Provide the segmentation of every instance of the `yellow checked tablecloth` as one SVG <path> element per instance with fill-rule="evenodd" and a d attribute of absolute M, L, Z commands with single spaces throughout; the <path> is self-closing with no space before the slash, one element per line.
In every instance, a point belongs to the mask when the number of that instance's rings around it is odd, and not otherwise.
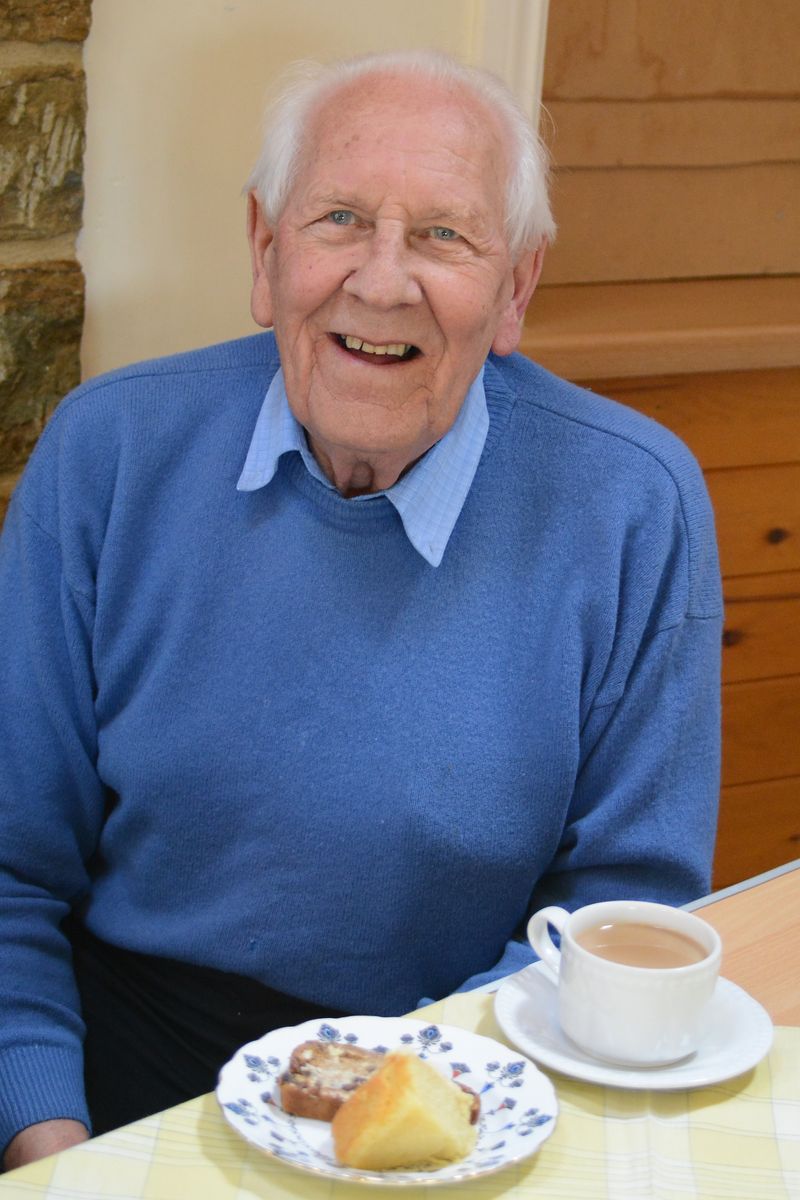
<path fill-rule="evenodd" d="M 580 1083 L 552 1073 L 561 1106 L 556 1130 L 538 1153 L 521 1166 L 457 1186 L 401 1188 L 396 1192 L 318 1179 L 260 1155 L 228 1128 L 212 1096 L 202 1097 L 0 1178 L 0 1200 L 233 1200 L 365 1200 L 369 1194 L 447 1200 L 585 1200 L 800 1200 L 800 1028 L 778 1027 L 772 1052 L 753 1072 L 711 1088 L 683 1092 L 631 1092 Z M 494 1019 L 492 995 L 474 993 L 454 996 L 423 1010 L 425 1019 L 459 1026 L 504 1041 Z"/>

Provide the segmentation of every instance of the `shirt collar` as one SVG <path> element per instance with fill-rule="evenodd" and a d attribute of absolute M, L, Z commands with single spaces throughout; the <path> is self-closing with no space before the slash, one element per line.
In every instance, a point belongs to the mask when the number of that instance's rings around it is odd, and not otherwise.
<path fill-rule="evenodd" d="M 489 427 L 482 369 L 470 387 L 452 427 L 398 482 L 384 491 L 357 497 L 347 503 L 367 502 L 384 495 L 398 512 L 409 541 L 424 559 L 434 567 L 439 565 L 468 493 L 482 453 Z M 253 491 L 266 485 L 273 479 L 281 456 L 292 451 L 299 452 L 310 474 L 332 491 L 336 490 L 321 470 L 309 449 L 304 430 L 291 412 L 286 395 L 283 373 L 280 368 L 272 380 L 259 413 L 237 489 L 241 491 Z"/>

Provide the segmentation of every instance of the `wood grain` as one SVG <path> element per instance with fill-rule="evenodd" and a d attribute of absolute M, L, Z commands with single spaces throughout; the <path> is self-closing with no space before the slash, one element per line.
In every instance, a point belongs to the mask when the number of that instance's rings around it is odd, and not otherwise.
<path fill-rule="evenodd" d="M 769 575 L 749 576 L 726 580 L 724 584 L 725 616 L 722 659 L 722 678 L 725 683 L 800 674 L 800 571 Z"/>
<path fill-rule="evenodd" d="M 796 869 L 752 888 L 697 909 L 697 914 L 716 928 L 723 941 L 722 975 L 740 986 L 763 1005 L 776 1024 L 800 1025 L 800 870 Z"/>
<path fill-rule="evenodd" d="M 797 366 L 800 362 L 800 276 L 729 279 L 704 279 L 539 286 L 527 313 L 520 347 L 523 353 L 558 374 L 578 380 L 700 373 Z M 763 436 L 769 436 L 768 424 L 764 423 Z"/>
<path fill-rule="evenodd" d="M 588 386 L 601 393 L 633 407 L 670 428 L 690 447 L 705 471 L 716 468 L 746 467 L 800 461 L 800 368 L 761 371 L 724 371 L 625 379 L 601 379 L 589 382 Z M 798 288 L 797 301 L 800 306 L 800 292 Z"/>
<path fill-rule="evenodd" d="M 545 262 L 543 281 L 550 284 L 587 283 L 606 281 L 798 274 L 800 270 L 800 209 L 795 200 L 800 191 L 800 162 L 688 168 L 569 169 L 556 174 L 553 189 L 553 205 L 560 233 Z"/>
<path fill-rule="evenodd" d="M 722 743 L 723 747 L 722 786 L 751 783 L 767 779 L 781 779 L 800 775 L 800 738 L 798 734 L 798 715 L 800 711 L 800 676 L 727 684 L 722 689 Z M 771 820 L 769 810 L 763 810 L 764 822 Z"/>
<path fill-rule="evenodd" d="M 800 4 L 789 0 L 709 0 L 668 0 L 558 0 L 550 5 L 544 79 L 544 98 L 621 98 L 797 95 L 797 47 L 800 42 Z"/>
<path fill-rule="evenodd" d="M 786 779 L 770 780 L 722 789 L 713 877 L 715 888 L 725 887 L 795 859 L 800 851 L 800 776 Z"/>
<path fill-rule="evenodd" d="M 542 130 L 558 168 L 704 166 L 796 161 L 800 152 L 800 100 L 765 100 L 716 100 L 631 101 L 547 101 Z"/>
<path fill-rule="evenodd" d="M 706 472 L 706 481 L 715 511 L 723 576 L 731 576 L 796 570 L 800 568 L 800 462 L 786 464 Z"/>
<path fill-rule="evenodd" d="M 544 87 L 544 128 L 555 157 L 554 204 L 560 231 L 525 323 L 521 349 L 544 366 L 642 410 L 682 436 L 701 462 L 715 509 L 726 603 L 723 655 L 723 793 L 715 876 L 727 882 L 784 861 L 795 852 L 800 770 L 800 270 L 800 96 L 797 83 L 800 6 L 796 0 L 670 0 L 572 0 L 550 5 Z"/>

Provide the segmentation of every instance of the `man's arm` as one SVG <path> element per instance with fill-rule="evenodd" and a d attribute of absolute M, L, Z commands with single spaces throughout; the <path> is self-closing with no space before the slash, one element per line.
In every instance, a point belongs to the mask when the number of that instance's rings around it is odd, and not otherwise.
<path fill-rule="evenodd" d="M 5 1170 L 9 1171 L 66 1149 L 87 1140 L 89 1135 L 85 1126 L 77 1121 L 66 1119 L 56 1119 L 32 1125 L 18 1133 L 10 1142 L 4 1154 L 3 1163 Z"/>
<path fill-rule="evenodd" d="M 585 751 L 562 841 L 551 868 L 534 893 L 535 908 L 554 903 L 571 908 L 597 900 L 628 896 L 679 905 L 706 893 L 710 888 L 719 794 L 720 756 L 720 657 L 722 617 L 685 618 L 677 626 L 661 630 L 644 642 L 621 696 L 592 709 L 584 728 Z"/>
<path fill-rule="evenodd" d="M 720 692 L 719 669 L 722 618 L 686 619 L 677 626 L 657 633 L 644 644 L 622 695 L 615 702 L 600 705 L 591 711 L 583 729 L 583 760 L 559 848 L 547 873 L 535 884 L 529 913 L 553 903 L 571 910 L 592 902 L 615 898 L 638 898 L 679 905 L 709 892 L 719 793 Z M 520 929 L 491 968 L 466 980 L 459 990 L 467 990 L 501 978 L 532 963 L 536 957 Z"/>
<path fill-rule="evenodd" d="M 539 880 L 533 880 L 529 913 L 552 903 L 571 909 L 599 900 L 632 897 L 679 905 L 709 892 L 719 797 L 720 755 L 720 676 L 722 601 L 713 517 L 702 475 L 691 457 L 673 444 L 666 447 L 677 464 L 666 487 L 655 493 L 632 527 L 621 562 L 614 644 L 607 659 L 602 659 L 599 685 L 587 687 L 580 722 L 580 755 L 569 808 L 553 861 Z M 536 958 L 525 942 L 510 940 L 496 965 L 462 985 L 469 988 L 517 969 Z M 524 914 L 519 914 L 515 938 L 524 937 Z"/>
<path fill-rule="evenodd" d="M 89 1121 L 83 1091 L 82 1044 L 83 1029 L 68 944 L 59 926 L 71 906 L 89 887 L 85 864 L 97 842 L 104 809 L 103 791 L 95 767 L 90 640 L 91 602 L 67 586 L 58 541 L 24 510 L 17 494 L 12 501 L 0 541 L 0 676 L 4 681 L 4 699 L 0 706 L 0 962 L 0 1146 L 10 1143 L 20 1131 L 70 1117 L 70 1125 Z M 38 1136 L 31 1132 L 21 1145 L 38 1144 Z M 25 1153 L 49 1153 L 43 1148 Z"/>

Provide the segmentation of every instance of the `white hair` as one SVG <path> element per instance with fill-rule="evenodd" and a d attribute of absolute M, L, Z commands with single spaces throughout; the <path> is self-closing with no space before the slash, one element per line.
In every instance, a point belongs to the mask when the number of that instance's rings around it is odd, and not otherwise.
<path fill-rule="evenodd" d="M 540 137 L 506 85 L 488 71 L 462 64 L 448 54 L 433 50 L 413 50 L 371 54 L 327 64 L 306 61 L 294 64 L 267 112 L 260 155 L 247 183 L 248 190 L 255 190 L 267 220 L 274 225 L 281 215 L 294 182 L 307 122 L 318 105 L 335 91 L 364 76 L 408 74 L 448 85 L 460 85 L 495 115 L 509 136 L 510 158 L 506 200 L 506 236 L 512 258 L 552 240 L 556 232 L 548 197 L 549 155 Z"/>

